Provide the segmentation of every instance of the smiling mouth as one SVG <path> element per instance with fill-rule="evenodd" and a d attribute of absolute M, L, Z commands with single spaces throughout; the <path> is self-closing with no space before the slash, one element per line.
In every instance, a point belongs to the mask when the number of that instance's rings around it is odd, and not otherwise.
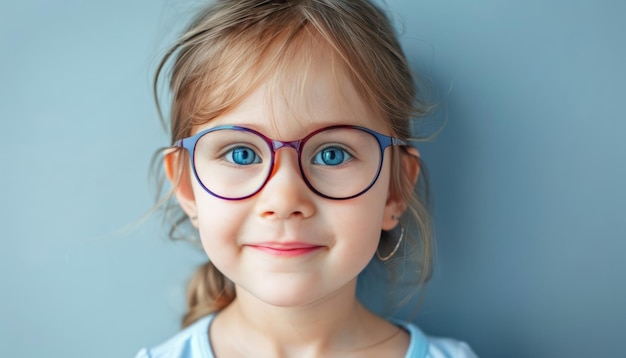
<path fill-rule="evenodd" d="M 265 253 L 277 256 L 291 257 L 298 256 L 306 255 L 317 251 L 323 248 L 324 246 L 310 244 L 300 243 L 291 243 L 287 244 L 273 243 L 261 243 L 257 244 L 250 244 L 246 246 Z"/>

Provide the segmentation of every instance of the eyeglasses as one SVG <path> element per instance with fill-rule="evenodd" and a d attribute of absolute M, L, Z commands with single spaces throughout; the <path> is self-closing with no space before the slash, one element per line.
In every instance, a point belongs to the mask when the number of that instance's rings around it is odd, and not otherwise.
<path fill-rule="evenodd" d="M 297 153 L 300 173 L 308 188 L 320 196 L 329 199 L 342 200 L 354 198 L 368 191 L 375 183 L 380 173 L 385 149 L 390 146 L 408 144 L 403 140 L 385 135 L 364 127 L 345 125 L 337 125 L 316 130 L 302 139 L 293 141 L 280 141 L 271 139 L 254 130 L 238 126 L 219 126 L 202 131 L 193 136 L 176 141 L 173 146 L 186 149 L 190 155 L 193 172 L 197 181 L 207 192 L 216 197 L 227 200 L 240 200 L 248 198 L 259 192 L 268 181 L 273 170 L 277 150 L 286 147 L 292 147 Z"/>

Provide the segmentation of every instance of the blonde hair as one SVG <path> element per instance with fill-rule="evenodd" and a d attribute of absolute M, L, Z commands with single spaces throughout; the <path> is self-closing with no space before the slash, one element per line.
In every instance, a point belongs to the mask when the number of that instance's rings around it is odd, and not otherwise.
<path fill-rule="evenodd" d="M 154 80 L 154 93 L 160 115 L 159 84 L 164 74 L 167 78 L 171 95 L 170 128 L 172 142 L 191 135 L 194 127 L 204 124 L 235 106 L 268 77 L 282 72 L 293 60 L 293 54 L 301 49 L 302 40 L 313 37 L 320 40 L 347 74 L 359 94 L 384 121 L 393 135 L 406 139 L 411 139 L 411 121 L 424 116 L 429 107 L 418 99 L 414 79 L 388 18 L 380 9 L 368 1 L 344 0 L 219 0 L 207 6 L 196 16 L 186 30 L 164 56 L 158 66 Z M 413 276 L 417 287 L 426 282 L 432 269 L 431 222 L 428 210 L 428 192 L 424 169 L 419 158 L 421 170 L 420 180 L 416 189 L 410 174 L 403 171 L 402 158 L 410 154 L 403 148 L 394 147 L 392 151 L 392 172 L 391 193 L 408 203 L 408 212 L 401 220 L 410 233 L 402 258 L 414 263 L 412 272 L 393 272 L 393 265 L 389 265 L 391 281 L 399 274 Z M 183 319 L 184 327 L 205 315 L 220 310 L 235 299 L 234 285 L 215 268 L 210 261 L 196 271 L 189 285 L 188 294 L 188 310 Z M 167 220 L 173 221 L 170 237 L 177 239 L 188 221 L 173 201 L 173 188 L 156 203 L 164 206 Z M 188 162 L 187 154 L 180 150 L 175 176 L 174 189 L 178 184 Z M 380 245 L 381 251 L 388 252 L 387 247 L 395 244 L 396 237 L 388 239 L 382 234 Z"/>

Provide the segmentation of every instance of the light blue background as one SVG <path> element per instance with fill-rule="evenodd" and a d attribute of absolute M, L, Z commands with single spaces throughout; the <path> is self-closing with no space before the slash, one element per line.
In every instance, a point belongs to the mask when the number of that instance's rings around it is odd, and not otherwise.
<path fill-rule="evenodd" d="M 438 248 L 436 272 L 417 320 L 426 332 L 467 340 L 482 357 L 558 357 L 621 356 L 626 329 L 625 230 L 626 78 L 626 3 L 619 1 L 548 0 L 500 1 L 388 0 L 389 7 L 405 30 L 401 40 L 415 68 L 434 83 L 441 116 L 449 120 L 445 129 L 434 141 L 419 146 L 430 170 L 435 200 Z M 158 50 L 189 6 L 172 1 L 60 1 L 28 0 L 0 2 L 0 163 L 0 357 L 129 357 L 144 345 L 157 343 L 176 331 L 183 308 L 184 282 L 204 257 L 186 245 L 168 242 L 156 216 L 139 221 L 152 204 L 146 172 L 153 149 L 169 143 L 159 127 L 150 92 L 150 79 Z"/>

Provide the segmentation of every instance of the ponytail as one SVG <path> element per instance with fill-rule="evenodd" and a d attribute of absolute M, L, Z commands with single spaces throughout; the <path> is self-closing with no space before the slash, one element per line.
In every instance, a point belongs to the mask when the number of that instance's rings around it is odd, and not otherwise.
<path fill-rule="evenodd" d="M 211 262 L 207 262 L 198 268 L 189 283 L 187 294 L 188 310 L 183 317 L 182 322 L 182 328 L 186 327 L 201 318 L 211 313 L 216 312 L 224 308 L 235 299 L 235 292 L 233 283 L 220 272 Z"/>

